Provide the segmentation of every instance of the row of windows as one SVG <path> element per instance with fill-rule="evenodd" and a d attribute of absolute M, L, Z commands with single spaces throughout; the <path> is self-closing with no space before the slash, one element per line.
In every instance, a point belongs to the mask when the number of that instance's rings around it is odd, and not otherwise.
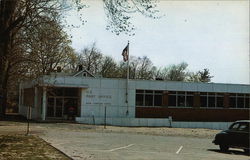
<path fill-rule="evenodd" d="M 145 90 L 136 90 L 136 106 L 163 106 L 163 91 Z M 194 92 L 172 91 L 168 91 L 168 106 L 175 107 L 193 107 L 194 105 Z M 206 108 L 220 108 L 224 107 L 224 93 L 223 93 L 222 93 L 200 92 L 200 107 Z M 229 94 L 229 107 L 232 108 L 250 108 L 250 95 L 248 94 Z"/>

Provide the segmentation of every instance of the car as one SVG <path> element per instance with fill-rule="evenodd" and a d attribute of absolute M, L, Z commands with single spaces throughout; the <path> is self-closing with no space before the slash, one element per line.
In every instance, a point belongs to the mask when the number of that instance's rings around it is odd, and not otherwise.
<path fill-rule="evenodd" d="M 241 120 L 233 123 L 230 126 L 227 130 L 222 131 L 216 135 L 213 141 L 213 142 L 215 145 L 219 145 L 221 151 L 223 152 L 227 152 L 229 149 L 230 148 L 238 148 L 243 149 L 245 153 L 249 153 L 250 149 L 249 144 L 250 139 L 249 130 L 250 120 Z"/>

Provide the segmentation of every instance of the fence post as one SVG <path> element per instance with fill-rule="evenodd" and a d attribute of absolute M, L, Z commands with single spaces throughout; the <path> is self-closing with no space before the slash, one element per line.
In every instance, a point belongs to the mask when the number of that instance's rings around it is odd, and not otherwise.
<path fill-rule="evenodd" d="M 168 117 L 169 121 L 169 125 L 171 125 L 168 127 L 172 128 L 172 116 L 170 116 Z"/>
<path fill-rule="evenodd" d="M 106 106 L 105 106 L 104 119 L 104 129 L 106 129 Z"/>
<path fill-rule="evenodd" d="M 30 126 L 31 112 L 31 106 L 28 107 L 27 116 L 27 128 L 26 135 L 29 135 Z"/>

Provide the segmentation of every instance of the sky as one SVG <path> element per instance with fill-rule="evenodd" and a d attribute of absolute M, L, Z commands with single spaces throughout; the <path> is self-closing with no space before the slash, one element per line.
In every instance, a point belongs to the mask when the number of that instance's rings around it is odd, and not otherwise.
<path fill-rule="evenodd" d="M 161 0 L 158 4 L 159 14 L 164 16 L 157 20 L 144 17 L 138 14 L 134 15 L 131 21 L 136 26 L 135 36 L 129 36 L 122 34 L 118 36 L 106 30 L 107 18 L 104 12 L 102 0 L 85 0 L 84 2 L 90 6 L 79 13 L 72 11 L 69 14 L 67 20 L 69 24 L 80 25 L 79 17 L 75 14 L 82 14 L 86 23 L 78 28 L 69 28 L 65 30 L 72 36 L 72 47 L 78 52 L 95 42 L 97 47 L 103 54 L 111 56 L 117 61 L 122 61 L 121 52 L 130 40 L 130 55 L 137 56 L 148 56 L 155 66 L 162 67 L 183 62 L 187 62 L 189 71 L 196 71 L 208 68 L 213 76 L 212 82 L 217 83 L 229 83 L 250 84 L 249 43 L 249 1 L 171 1 Z"/>

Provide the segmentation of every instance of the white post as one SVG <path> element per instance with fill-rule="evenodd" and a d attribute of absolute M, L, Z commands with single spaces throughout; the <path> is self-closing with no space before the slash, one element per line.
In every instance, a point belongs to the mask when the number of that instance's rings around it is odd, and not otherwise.
<path fill-rule="evenodd" d="M 169 127 L 172 128 L 172 116 L 170 116 L 168 117 L 169 121 Z"/>
<path fill-rule="evenodd" d="M 46 118 L 46 114 L 47 100 L 47 94 L 46 87 L 43 87 L 43 93 L 42 106 L 42 120 L 45 120 Z"/>

